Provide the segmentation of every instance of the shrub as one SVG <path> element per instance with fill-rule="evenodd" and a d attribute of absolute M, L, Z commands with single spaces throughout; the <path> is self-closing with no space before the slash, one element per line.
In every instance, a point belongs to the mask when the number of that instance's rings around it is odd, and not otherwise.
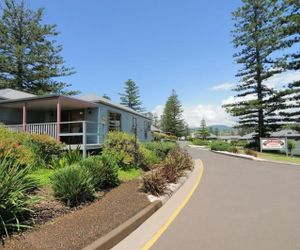
<path fill-rule="evenodd" d="M 220 151 L 227 151 L 229 152 L 231 147 L 230 144 L 227 143 L 222 141 L 215 141 L 217 142 L 213 142 L 211 145 L 211 150 Z"/>
<path fill-rule="evenodd" d="M 237 154 L 239 153 L 239 149 L 236 147 L 230 147 L 230 152 Z"/>
<path fill-rule="evenodd" d="M 100 156 L 91 156 L 87 158 L 82 160 L 80 164 L 90 175 L 92 179 L 93 186 L 98 190 L 111 188 L 116 186 L 120 184 L 120 181 L 118 177 L 118 166 L 114 159 L 108 155 L 104 154 Z"/>
<path fill-rule="evenodd" d="M 296 147 L 297 146 L 297 142 L 294 140 L 290 140 L 290 138 L 287 142 L 288 146 L 287 144 L 288 148 L 288 150 L 291 156 L 293 155 L 293 151 Z"/>
<path fill-rule="evenodd" d="M 7 235 L 15 229 L 19 230 L 22 228 L 29 226 L 22 224 L 27 217 L 31 212 L 30 208 L 36 200 L 30 195 L 30 191 L 36 187 L 36 183 L 32 179 L 28 177 L 28 173 L 30 172 L 30 168 L 28 166 L 22 167 L 12 159 L 4 157 L 4 159 L 0 160 L 0 238 L 2 233 Z"/>
<path fill-rule="evenodd" d="M 163 160 L 166 156 L 176 145 L 175 143 L 171 142 L 149 142 L 144 144 L 144 146 L 149 150 L 155 153 L 160 159 L 161 160 Z"/>
<path fill-rule="evenodd" d="M 164 176 L 168 182 L 177 182 L 178 178 L 184 175 L 184 171 L 187 170 L 191 170 L 193 167 L 193 162 L 191 158 L 187 152 L 182 150 L 178 147 L 176 147 L 168 154 L 166 158 L 163 162 L 162 165 L 162 172 Z"/>
<path fill-rule="evenodd" d="M 256 151 L 250 149 L 246 149 L 245 152 L 245 154 L 252 156 L 257 157 L 258 155 Z"/>
<path fill-rule="evenodd" d="M 177 139 L 177 137 L 172 135 L 168 135 L 164 133 L 154 132 L 152 133 L 153 141 L 171 141 L 175 142 Z"/>
<path fill-rule="evenodd" d="M 53 138 L 47 135 L 42 135 L 34 134 L 29 136 L 29 141 L 28 146 L 31 146 L 34 152 L 37 156 L 37 160 L 39 160 L 41 165 L 49 166 L 49 164 L 51 164 L 53 156 L 58 156 L 60 153 L 62 149 L 62 144 Z"/>
<path fill-rule="evenodd" d="M 194 145 L 203 146 L 210 146 L 211 144 L 212 143 L 208 140 L 196 139 L 194 139 L 193 142 Z"/>
<path fill-rule="evenodd" d="M 237 141 L 231 141 L 231 146 L 238 147 L 243 147 L 243 148 L 249 143 L 246 141 L 241 140 Z"/>
<path fill-rule="evenodd" d="M 119 167 L 123 169 L 129 169 L 133 167 L 136 167 L 140 165 L 143 157 L 139 149 L 139 142 L 135 143 L 135 139 L 134 136 L 123 132 L 110 132 L 107 138 L 104 142 L 103 151 L 104 154 L 110 154 L 116 161 Z"/>
<path fill-rule="evenodd" d="M 4 127 L 0 127 L 0 159 L 4 156 L 12 158 L 17 160 L 20 165 L 41 166 L 49 166 L 52 162 L 53 156 L 57 156 L 62 148 L 62 144 L 58 142 L 54 139 L 46 135 L 36 135 L 38 134 L 31 135 L 27 133 L 10 131 Z"/>
<path fill-rule="evenodd" d="M 154 164 L 158 164 L 161 160 L 159 156 L 157 155 L 155 151 L 150 150 L 145 147 L 145 145 L 141 144 L 139 149 L 142 156 L 141 160 L 141 164 L 143 168 L 149 169 L 150 166 Z"/>
<path fill-rule="evenodd" d="M 257 150 L 258 149 L 258 145 L 256 141 L 252 141 L 252 142 L 247 143 L 244 148 L 246 149 L 250 149 Z"/>
<path fill-rule="evenodd" d="M 36 161 L 36 155 L 32 149 L 32 148 L 24 145 L 24 141 L 28 141 L 29 139 L 29 135 L 25 133 L 22 133 L 12 132 L 3 127 L 0 126 L 0 160 L 6 158 L 8 158 L 15 159 L 16 163 L 17 163 L 22 166 L 30 165 L 31 167 Z"/>
<path fill-rule="evenodd" d="M 52 188 L 54 192 L 54 196 L 56 197 L 61 201 L 65 203 L 69 206 L 76 206 L 83 202 L 90 201 L 94 200 L 94 192 L 93 179 L 88 171 L 84 168 L 78 165 L 73 165 L 60 169 L 56 170 L 51 178 Z"/>
<path fill-rule="evenodd" d="M 150 193 L 157 196 L 164 194 L 166 189 L 166 184 L 167 184 L 166 180 L 162 174 L 160 168 L 153 170 L 148 172 L 144 174 L 142 178 L 143 184 L 143 190 L 148 193 Z"/>

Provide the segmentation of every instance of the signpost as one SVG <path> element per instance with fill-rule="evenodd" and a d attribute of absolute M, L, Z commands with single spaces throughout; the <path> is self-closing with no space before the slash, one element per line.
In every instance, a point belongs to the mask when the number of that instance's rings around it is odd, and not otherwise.
<path fill-rule="evenodd" d="M 261 152 L 264 150 L 285 150 L 286 152 L 287 157 L 288 155 L 288 147 L 287 138 L 260 138 L 260 146 Z"/>

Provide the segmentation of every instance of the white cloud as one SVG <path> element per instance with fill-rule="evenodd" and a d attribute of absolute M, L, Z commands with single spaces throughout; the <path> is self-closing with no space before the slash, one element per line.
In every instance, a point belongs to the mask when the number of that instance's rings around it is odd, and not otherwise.
<path fill-rule="evenodd" d="M 231 96 L 227 98 L 222 101 L 222 105 L 237 103 L 241 102 L 242 101 L 247 101 L 256 99 L 256 94 L 252 94 L 244 97 L 237 97 Z"/>
<path fill-rule="evenodd" d="M 217 85 L 212 87 L 211 89 L 214 91 L 221 91 L 230 90 L 236 85 L 232 83 L 222 83 L 224 84 Z"/>
<path fill-rule="evenodd" d="M 190 127 L 199 127 L 200 125 L 201 119 L 203 118 L 205 119 L 207 124 L 210 125 L 214 125 L 221 124 L 231 126 L 235 124 L 235 118 L 234 118 L 227 113 L 221 106 L 215 105 L 193 105 L 191 106 L 183 106 L 184 111 L 183 116 L 184 120 L 187 122 Z M 164 106 L 160 105 L 157 105 L 153 111 L 159 115 L 162 115 Z"/>
<path fill-rule="evenodd" d="M 290 71 L 275 75 L 264 82 L 265 85 L 271 88 L 276 88 L 280 89 L 281 88 L 286 84 L 291 83 L 291 82 L 300 80 L 300 71 Z"/>

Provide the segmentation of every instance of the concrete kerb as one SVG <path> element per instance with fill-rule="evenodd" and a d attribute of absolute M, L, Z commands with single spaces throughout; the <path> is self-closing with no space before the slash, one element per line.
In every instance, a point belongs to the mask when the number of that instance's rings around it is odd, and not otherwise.
<path fill-rule="evenodd" d="M 137 228 L 146 220 L 153 214 L 162 206 L 162 202 L 160 201 L 155 201 L 149 205 L 137 214 L 116 228 L 104 236 L 95 241 L 91 244 L 82 249 L 83 250 L 106 250 L 110 249 L 126 237 Z"/>
<path fill-rule="evenodd" d="M 98 239 L 89 245 L 83 248 L 82 250 L 106 250 L 110 249 L 121 241 L 134 231 L 150 217 L 159 209 L 171 198 L 173 194 L 177 192 L 190 176 L 193 171 L 189 171 L 185 177 L 180 179 L 176 188 L 172 192 L 167 195 L 160 197 L 145 208 L 137 214 L 104 236 Z M 195 165 L 195 160 L 194 163 Z"/>

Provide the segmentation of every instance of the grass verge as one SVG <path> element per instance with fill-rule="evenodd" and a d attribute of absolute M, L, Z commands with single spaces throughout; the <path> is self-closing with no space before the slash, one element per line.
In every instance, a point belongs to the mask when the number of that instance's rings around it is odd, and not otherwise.
<path fill-rule="evenodd" d="M 55 170 L 49 169 L 41 169 L 43 168 L 36 170 L 28 175 L 36 181 L 37 181 L 38 185 L 42 187 L 51 185 L 50 184 L 50 177 L 53 175 L 54 171 Z"/>
<path fill-rule="evenodd" d="M 269 160 L 285 162 L 292 163 L 300 164 L 300 158 L 299 156 L 289 157 L 291 156 L 287 157 L 286 155 L 275 153 L 262 153 L 258 152 L 258 157 L 261 158 Z"/>
<path fill-rule="evenodd" d="M 133 169 L 125 170 L 127 171 L 119 169 L 118 172 L 119 179 L 122 181 L 129 181 L 133 180 L 137 178 L 142 174 L 142 170 L 141 169 L 131 168 Z"/>

